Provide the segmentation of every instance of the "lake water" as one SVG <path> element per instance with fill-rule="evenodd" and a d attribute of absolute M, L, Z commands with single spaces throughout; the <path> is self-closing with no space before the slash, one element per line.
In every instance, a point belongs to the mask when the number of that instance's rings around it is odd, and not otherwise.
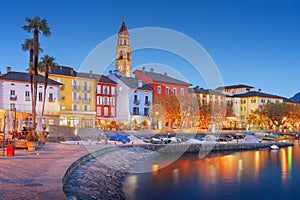
<path fill-rule="evenodd" d="M 144 200 L 163 199 L 257 199 L 300 199 L 300 147 L 297 140 L 294 147 L 282 148 L 279 150 L 267 150 L 219 153 L 210 154 L 204 158 L 199 158 L 197 154 L 188 154 L 184 155 L 166 167 L 147 173 L 130 174 L 125 180 L 123 189 L 127 199 L 140 199 Z M 159 169 L 159 163 L 154 160 L 151 164 L 153 169 Z"/>

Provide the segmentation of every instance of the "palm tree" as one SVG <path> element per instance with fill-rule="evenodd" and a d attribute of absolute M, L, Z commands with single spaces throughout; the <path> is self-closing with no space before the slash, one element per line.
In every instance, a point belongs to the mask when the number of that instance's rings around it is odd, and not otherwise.
<path fill-rule="evenodd" d="M 31 100 L 33 103 L 33 74 L 34 70 L 33 63 L 34 44 L 34 40 L 32 39 L 26 39 L 24 43 L 22 45 L 22 50 L 25 51 L 29 51 L 29 70 L 28 68 L 30 77 L 31 91 Z M 43 52 L 43 49 L 39 47 L 39 51 L 42 52 Z"/>
<path fill-rule="evenodd" d="M 23 29 L 28 32 L 31 33 L 33 32 L 34 38 L 33 37 L 34 42 L 33 55 L 33 72 L 34 70 L 33 79 L 33 85 L 34 85 L 32 106 L 33 124 L 33 130 L 35 130 L 36 112 L 37 89 L 38 70 L 38 66 L 39 46 L 39 34 L 41 33 L 47 37 L 51 35 L 50 29 L 48 26 L 47 20 L 45 19 L 41 19 L 40 17 L 36 17 L 32 18 L 26 17 L 25 21 L 29 24 L 23 26 Z"/>
<path fill-rule="evenodd" d="M 46 96 L 46 92 L 48 84 L 48 80 L 49 70 L 51 67 L 56 65 L 55 60 L 55 58 L 47 55 L 45 55 L 42 57 L 42 61 L 40 63 L 40 70 L 44 72 L 45 73 L 44 82 L 44 93 L 43 100 L 42 113 L 42 117 L 44 113 L 45 102 Z"/>

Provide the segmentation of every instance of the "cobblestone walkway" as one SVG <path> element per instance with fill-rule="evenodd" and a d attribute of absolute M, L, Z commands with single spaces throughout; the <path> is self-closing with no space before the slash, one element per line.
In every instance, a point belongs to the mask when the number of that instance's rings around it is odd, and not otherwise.
<path fill-rule="evenodd" d="M 55 143 L 47 143 L 36 151 L 18 150 L 15 151 L 15 156 L 11 157 L 3 156 L 2 148 L 0 151 L 0 199 L 67 199 L 63 191 L 62 179 L 68 167 L 76 160 L 80 157 L 93 151 L 108 147 L 105 145 L 90 145 L 86 146 L 82 145 L 70 145 Z"/>

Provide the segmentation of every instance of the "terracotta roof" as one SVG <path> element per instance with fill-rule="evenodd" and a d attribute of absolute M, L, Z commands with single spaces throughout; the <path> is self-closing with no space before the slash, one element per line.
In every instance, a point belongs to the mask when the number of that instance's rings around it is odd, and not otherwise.
<path fill-rule="evenodd" d="M 140 73 L 144 73 L 147 76 L 151 78 L 153 82 L 169 83 L 174 84 L 189 86 L 192 84 L 173 78 L 168 76 L 168 75 L 152 72 L 144 71 L 144 72 L 141 70 L 134 70 L 140 72 Z"/>
<path fill-rule="evenodd" d="M 118 33 L 120 34 L 124 34 L 129 35 L 127 28 L 125 24 L 125 22 L 123 19 L 122 25 Z"/>
<path fill-rule="evenodd" d="M 4 80 L 19 81 L 26 82 L 30 83 L 30 78 L 29 73 L 21 72 L 17 72 L 11 71 L 13 72 L 8 72 L 8 73 L 2 76 L 0 76 L 0 80 Z M 51 79 L 48 79 L 48 84 L 51 85 L 62 85 L 62 84 L 58 82 Z M 44 76 L 40 75 L 38 75 L 38 83 L 44 83 Z"/>
<path fill-rule="evenodd" d="M 251 86 L 242 84 L 237 84 L 239 85 L 232 85 L 220 87 L 216 88 L 216 90 L 225 89 L 232 89 L 245 88 L 249 88 L 253 89 L 255 87 Z"/>

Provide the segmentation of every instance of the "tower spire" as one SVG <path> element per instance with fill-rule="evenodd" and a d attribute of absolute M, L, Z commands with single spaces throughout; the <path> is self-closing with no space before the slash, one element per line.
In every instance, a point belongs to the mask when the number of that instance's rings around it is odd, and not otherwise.
<path fill-rule="evenodd" d="M 120 72 L 121 72 L 122 76 L 131 77 L 131 52 L 129 34 L 127 28 L 125 24 L 125 17 L 123 17 L 122 20 L 122 25 L 118 33 L 118 42 L 116 48 L 116 70 Z"/>

